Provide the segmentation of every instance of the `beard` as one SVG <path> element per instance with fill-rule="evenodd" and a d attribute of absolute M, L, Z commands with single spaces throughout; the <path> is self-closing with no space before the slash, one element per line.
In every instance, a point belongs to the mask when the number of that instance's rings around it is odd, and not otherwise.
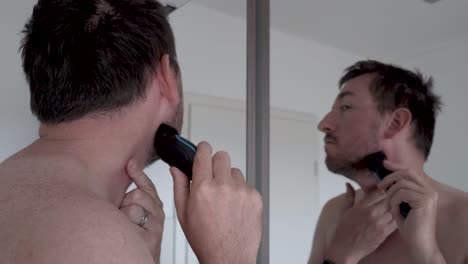
<path fill-rule="evenodd" d="M 327 151 L 325 162 L 328 169 L 330 171 L 333 173 L 339 174 L 351 179 L 355 178 L 355 174 L 356 175 L 364 170 L 368 170 L 366 166 L 363 162 L 365 157 L 370 154 L 378 151 L 379 149 L 377 134 L 374 132 L 371 136 L 363 137 L 353 141 L 354 143 L 349 147 L 347 147 L 340 151 L 335 153 L 335 155 L 332 155 Z"/>

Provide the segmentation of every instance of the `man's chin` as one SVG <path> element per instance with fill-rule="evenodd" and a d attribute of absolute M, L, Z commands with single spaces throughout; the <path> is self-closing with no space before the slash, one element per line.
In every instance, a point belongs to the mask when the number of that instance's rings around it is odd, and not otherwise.
<path fill-rule="evenodd" d="M 328 156 L 325 161 L 327 167 L 330 172 L 341 175 L 347 178 L 353 179 L 356 172 L 356 171 L 353 167 L 351 162 L 337 162 L 336 160 L 330 159 Z"/>
<path fill-rule="evenodd" d="M 358 183 L 365 192 L 367 192 L 370 190 L 375 189 L 379 181 L 367 168 L 356 167 L 352 162 L 347 163 L 341 162 L 343 163 L 338 163 L 334 160 L 332 160 L 327 157 L 326 161 L 326 165 L 329 171 L 335 174 L 341 175 L 345 177 Z"/>
<path fill-rule="evenodd" d="M 328 156 L 327 156 L 325 160 L 326 165 L 329 171 L 333 172 L 334 173 L 338 173 L 344 169 L 345 169 L 346 166 L 347 165 L 342 162 L 339 162 L 334 159 L 333 159 Z"/>

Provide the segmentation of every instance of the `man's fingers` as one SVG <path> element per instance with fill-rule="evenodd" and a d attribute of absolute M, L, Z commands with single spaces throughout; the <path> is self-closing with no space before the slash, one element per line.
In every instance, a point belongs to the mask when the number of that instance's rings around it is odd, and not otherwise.
<path fill-rule="evenodd" d="M 130 220 L 132 222 L 135 224 L 139 224 L 144 215 L 144 211 L 142 207 L 134 204 L 130 204 L 132 205 L 122 206 L 120 209 Z"/>
<path fill-rule="evenodd" d="M 385 199 L 386 196 L 385 191 L 384 191 L 380 189 L 376 189 L 372 191 L 361 201 L 361 202 L 362 205 L 367 206 L 371 206 L 377 203 L 378 203 L 384 199 Z"/>
<path fill-rule="evenodd" d="M 227 181 L 232 180 L 231 175 L 231 160 L 229 154 L 223 151 L 221 151 L 216 153 L 213 157 L 213 174 L 214 178 L 220 181 Z"/>
<path fill-rule="evenodd" d="M 410 204 L 411 208 L 416 209 L 421 208 L 424 202 L 424 195 L 410 190 L 404 189 L 400 189 L 391 197 L 390 202 L 391 208 L 399 208 L 399 207 L 401 203 L 405 203 Z"/>
<path fill-rule="evenodd" d="M 383 230 L 383 232 L 385 235 L 385 237 L 393 232 L 397 227 L 396 222 L 393 217 L 392 213 L 388 210 L 387 209 L 386 213 L 381 216 L 375 223 L 379 228 Z"/>
<path fill-rule="evenodd" d="M 381 181 L 378 183 L 377 187 L 383 190 L 387 190 L 391 189 L 393 185 L 399 182 L 405 182 L 405 184 L 409 184 L 409 185 L 414 187 L 415 190 L 420 190 L 424 184 L 418 178 L 411 174 L 411 172 L 407 171 L 397 171 L 387 176 Z"/>
<path fill-rule="evenodd" d="M 403 177 L 397 172 L 393 173 L 388 175 L 380 181 L 377 185 L 378 188 L 382 190 L 387 190 L 395 183 Z"/>
<path fill-rule="evenodd" d="M 395 221 L 393 216 L 391 210 L 386 210 L 386 211 L 381 217 L 379 220 L 382 224 L 386 224 L 387 225 Z"/>
<path fill-rule="evenodd" d="M 145 216 L 144 208 L 138 205 L 133 204 L 128 206 L 127 206 L 120 209 L 130 220 L 132 222 L 137 225 L 140 225 Z M 148 211 L 146 222 L 141 228 L 146 228 L 144 229 L 151 230 L 155 229 L 157 230 L 161 229 L 161 225 L 164 225 L 165 216 L 163 212 L 158 213 L 154 214 L 154 213 Z"/>
<path fill-rule="evenodd" d="M 163 205 L 163 204 L 159 198 L 155 198 L 151 196 L 146 192 L 140 189 L 134 189 L 125 195 L 120 207 L 125 207 L 129 206 L 133 204 L 138 205 L 146 209 L 155 214 L 158 214 L 158 211 L 162 211 Z"/>
<path fill-rule="evenodd" d="M 393 218 L 398 226 L 401 227 L 403 225 L 404 217 L 401 215 L 399 206 L 396 206 L 391 208 L 391 211 Z"/>
<path fill-rule="evenodd" d="M 387 212 L 389 212 L 390 207 L 388 201 L 385 199 L 384 199 L 376 203 L 371 207 L 370 206 L 371 213 L 374 218 L 381 218 Z"/>
<path fill-rule="evenodd" d="M 385 226 L 384 234 L 385 232 L 386 236 L 387 236 L 393 233 L 398 227 L 397 221 L 393 219 Z"/>
<path fill-rule="evenodd" d="M 179 221 L 182 223 L 185 221 L 184 217 L 186 210 L 187 202 L 189 197 L 190 189 L 190 183 L 186 175 L 178 169 L 172 166 L 170 169 L 171 174 L 173 177 L 174 185 L 173 183 L 174 189 L 174 197 L 176 209 Z"/>
<path fill-rule="evenodd" d="M 237 168 L 231 168 L 231 175 L 234 181 L 235 182 L 239 184 L 245 184 L 245 178 L 241 170 Z"/>
<path fill-rule="evenodd" d="M 149 177 L 142 170 L 138 168 L 135 161 L 134 160 L 130 160 L 127 165 L 127 171 L 130 177 L 131 177 L 135 184 L 138 188 L 143 190 L 149 194 L 153 197 L 159 199 L 159 197 L 155 186 Z"/>
<path fill-rule="evenodd" d="M 398 171 L 388 175 L 377 184 L 377 187 L 380 189 L 384 190 L 388 190 L 391 186 L 399 181 L 406 179 L 410 180 L 412 179 L 406 176 L 407 173 L 403 171 Z"/>
<path fill-rule="evenodd" d="M 395 193 L 402 189 L 404 189 L 412 191 L 418 193 L 424 193 L 424 190 L 420 186 L 415 183 L 405 179 L 400 179 L 402 180 L 398 180 L 395 184 L 391 185 L 387 192 L 387 195 L 391 198 L 393 197 Z"/>
<path fill-rule="evenodd" d="M 194 158 L 193 170 L 192 183 L 196 183 L 201 180 L 211 178 L 213 177 L 212 158 L 212 149 L 209 143 L 205 142 L 201 142 L 197 147 L 197 151 Z"/>
<path fill-rule="evenodd" d="M 416 183 L 424 187 L 425 183 L 418 175 L 417 175 L 412 171 L 407 168 L 403 167 L 403 166 L 385 159 L 384 163 L 384 167 L 395 173 L 393 174 L 399 174 L 401 178 L 402 177 L 415 182 Z M 384 180 L 389 176 L 393 175 L 391 174 L 384 178 Z"/>
<path fill-rule="evenodd" d="M 408 169 L 404 167 L 399 164 L 396 163 L 389 160 L 384 160 L 383 165 L 385 168 L 393 172 L 404 170 Z"/>

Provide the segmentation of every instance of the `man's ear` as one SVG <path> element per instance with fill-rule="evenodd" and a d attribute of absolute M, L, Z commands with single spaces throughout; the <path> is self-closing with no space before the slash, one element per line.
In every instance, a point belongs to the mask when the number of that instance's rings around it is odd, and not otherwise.
<path fill-rule="evenodd" d="M 412 115 L 410 111 L 406 108 L 397 108 L 389 117 L 390 119 L 387 125 L 387 127 L 385 131 L 385 137 L 387 138 L 391 138 L 403 130 L 407 127 L 411 125 L 412 119 Z"/>
<path fill-rule="evenodd" d="M 180 100 L 181 96 L 179 88 L 178 79 L 178 75 L 175 71 L 173 67 L 171 66 L 170 57 L 168 54 L 164 54 L 161 58 L 158 69 L 157 76 L 160 86 L 160 90 L 161 96 L 165 98 L 171 104 L 179 105 Z"/>

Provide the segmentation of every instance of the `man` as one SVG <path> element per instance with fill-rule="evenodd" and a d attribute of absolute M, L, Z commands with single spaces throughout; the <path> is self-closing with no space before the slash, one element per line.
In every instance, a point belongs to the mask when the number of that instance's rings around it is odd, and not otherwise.
<path fill-rule="evenodd" d="M 440 99 L 432 92 L 432 80 L 423 78 L 421 74 L 412 72 L 398 67 L 374 61 L 360 61 L 348 68 L 340 81 L 340 91 L 331 110 L 319 124 L 319 128 L 325 135 L 326 164 L 330 171 L 340 174 L 356 182 L 362 189 L 356 192 L 348 183 L 346 193 L 329 200 L 322 210 L 316 229 L 309 263 L 383 263 L 468 263 L 467 231 L 465 227 L 468 220 L 468 194 L 437 182 L 424 172 L 423 166 L 429 155 L 433 139 L 436 116 L 440 109 Z M 393 173 L 379 181 L 362 163 L 364 156 L 382 150 L 387 156 L 384 166 Z M 399 205 L 404 202 L 409 203 L 411 210 L 405 219 L 400 212 Z"/>
<path fill-rule="evenodd" d="M 141 169 L 157 159 L 153 145 L 153 138 L 160 124 L 166 123 L 180 130 L 182 123 L 182 91 L 173 35 L 162 6 L 154 0 L 39 0 L 24 31 L 25 35 L 22 45 L 23 68 L 30 87 L 32 111 L 40 122 L 39 139 L 0 164 L 0 255 L 3 263 L 159 263 L 160 246 L 164 220 L 162 205 L 153 186 Z M 176 207 L 179 221 L 201 263 L 255 263 L 261 235 L 261 219 L 262 203 L 259 194 L 245 183 L 242 173 L 231 166 L 229 156 L 222 151 L 213 156 L 210 144 L 203 142 L 198 145 L 193 168 L 193 179 L 191 184 L 182 172 L 172 167 Z M 139 189 L 124 195 L 133 180 Z"/>

